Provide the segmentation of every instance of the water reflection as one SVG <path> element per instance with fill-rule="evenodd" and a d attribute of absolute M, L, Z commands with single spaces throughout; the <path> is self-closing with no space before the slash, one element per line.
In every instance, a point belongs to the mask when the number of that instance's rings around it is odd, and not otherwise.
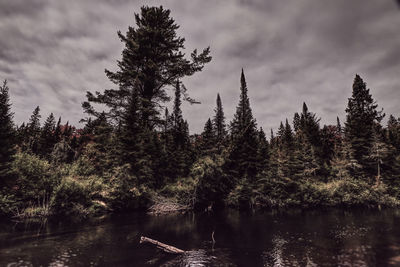
<path fill-rule="evenodd" d="M 343 266 L 395 266 L 400 264 L 400 230 L 397 226 L 400 222 L 400 215 L 398 211 L 358 211 L 346 212 L 338 210 L 330 211 L 296 211 L 288 213 L 260 213 L 250 214 L 233 211 L 216 214 L 189 214 L 153 217 L 142 214 L 136 214 L 114 217 L 101 222 L 78 224 L 50 223 L 43 225 L 32 224 L 0 225 L 0 266 L 158 266 Z M 152 246 L 140 245 L 138 240 L 141 234 L 175 246 L 189 252 L 179 256 L 173 256 L 162 253 Z M 212 242 L 211 234 L 214 230 L 216 243 Z"/>

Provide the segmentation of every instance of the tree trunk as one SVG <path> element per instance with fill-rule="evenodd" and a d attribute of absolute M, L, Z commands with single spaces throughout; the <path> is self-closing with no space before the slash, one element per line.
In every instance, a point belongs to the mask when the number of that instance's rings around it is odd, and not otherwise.
<path fill-rule="evenodd" d="M 186 252 L 182 250 L 177 248 L 160 242 L 156 240 L 155 240 L 142 236 L 140 239 L 140 243 L 150 243 L 157 246 L 157 247 L 165 252 L 173 254 L 182 254 Z"/>

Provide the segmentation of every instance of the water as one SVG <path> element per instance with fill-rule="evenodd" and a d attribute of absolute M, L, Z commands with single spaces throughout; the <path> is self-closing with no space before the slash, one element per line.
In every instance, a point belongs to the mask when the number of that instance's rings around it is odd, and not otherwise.
<path fill-rule="evenodd" d="M 328 211 L 294 211 L 283 213 L 266 212 L 248 213 L 233 211 L 227 211 L 217 214 L 185 214 L 162 216 L 151 216 L 140 213 L 121 215 L 99 221 L 81 223 L 51 222 L 44 224 L 32 223 L 0 224 L 0 266 L 188 266 L 389 266 L 400 266 L 400 211 L 393 210 L 375 211 L 355 210 L 351 211 L 332 210 Z M 139 244 L 140 235 L 146 236 L 188 251 L 185 255 L 176 256 L 166 255 L 150 245 Z M 212 243 L 211 235 L 214 230 L 216 243 Z"/>

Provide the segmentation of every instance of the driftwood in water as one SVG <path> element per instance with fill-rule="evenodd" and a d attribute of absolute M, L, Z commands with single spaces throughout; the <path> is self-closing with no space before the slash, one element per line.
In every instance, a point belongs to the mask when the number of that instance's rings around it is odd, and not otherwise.
<path fill-rule="evenodd" d="M 177 248 L 160 242 L 156 240 L 155 240 L 142 236 L 140 239 L 140 243 L 150 243 L 157 246 L 157 248 L 161 249 L 165 252 L 173 254 L 181 254 L 186 252 L 182 250 Z"/>

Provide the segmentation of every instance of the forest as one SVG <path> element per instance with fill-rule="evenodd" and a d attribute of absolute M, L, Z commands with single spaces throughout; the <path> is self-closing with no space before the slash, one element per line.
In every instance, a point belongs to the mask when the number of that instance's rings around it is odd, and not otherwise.
<path fill-rule="evenodd" d="M 115 84 L 115 88 L 86 93 L 86 100 L 83 104 L 82 125 L 79 129 L 52 113 L 43 118 L 37 106 L 28 121 L 18 125 L 13 120 L 13 108 L 6 80 L 0 88 L 0 215 L 5 217 L 24 218 L 56 216 L 86 217 L 108 213 L 147 209 L 157 201 L 168 201 L 196 210 L 226 208 L 249 209 L 339 207 L 364 207 L 375 208 L 400 206 L 400 119 L 391 114 L 384 120 L 385 115 L 374 99 L 363 78 L 356 74 L 352 85 L 347 86 L 352 92 L 347 104 L 345 121 L 337 120 L 336 125 L 321 125 L 319 116 L 311 111 L 305 103 L 299 103 L 299 112 L 281 122 L 276 132 L 268 132 L 268 136 L 253 116 L 244 69 L 238 71 L 238 102 L 233 119 L 226 122 L 222 98 L 216 93 L 214 116 L 206 121 L 202 134 L 189 134 L 189 127 L 181 108 L 182 101 L 195 102 L 182 80 L 199 72 L 212 60 L 210 47 L 185 55 L 185 39 L 177 34 L 178 27 L 167 8 L 143 6 L 135 16 L 135 24 L 125 34 L 118 32 L 119 39 L 125 45 L 115 71 L 104 70 L 108 79 Z M 172 109 L 165 108 L 172 100 Z"/>

